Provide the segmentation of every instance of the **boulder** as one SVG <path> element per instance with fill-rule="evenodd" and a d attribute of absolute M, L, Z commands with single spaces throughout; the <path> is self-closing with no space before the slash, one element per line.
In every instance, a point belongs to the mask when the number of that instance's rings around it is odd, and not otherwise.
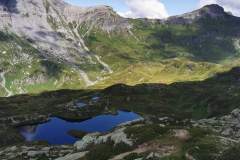
<path fill-rule="evenodd" d="M 66 155 L 66 156 L 55 159 L 56 160 L 79 160 L 79 159 L 84 157 L 88 152 L 86 151 L 87 152 L 82 152 L 71 154 Z"/>
<path fill-rule="evenodd" d="M 233 129 L 231 128 L 225 128 L 227 129 L 223 130 L 221 134 L 224 136 L 229 136 L 233 134 Z"/>
<path fill-rule="evenodd" d="M 184 129 L 177 129 L 173 130 L 174 134 L 174 138 L 175 137 L 181 140 L 185 140 L 183 141 L 190 139 L 191 136 L 190 135 L 189 131 L 188 131 Z"/>
<path fill-rule="evenodd" d="M 74 145 L 77 149 L 78 150 L 85 150 L 89 145 L 94 144 L 98 144 L 105 143 L 109 140 L 113 141 L 115 145 L 120 143 L 124 143 L 132 147 L 133 143 L 130 139 L 128 139 L 126 134 L 124 132 L 125 128 L 119 128 L 114 131 L 108 134 L 102 135 L 99 134 L 101 133 L 92 133 L 85 136 L 79 141 L 77 141 Z"/>
<path fill-rule="evenodd" d="M 231 113 L 231 115 L 235 118 L 240 118 L 240 109 L 236 108 L 238 109 L 233 110 Z"/>

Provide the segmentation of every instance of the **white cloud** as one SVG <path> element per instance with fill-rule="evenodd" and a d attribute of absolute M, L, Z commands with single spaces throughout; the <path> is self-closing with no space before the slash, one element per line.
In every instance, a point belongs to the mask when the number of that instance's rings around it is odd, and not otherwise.
<path fill-rule="evenodd" d="M 200 0 L 199 4 L 200 6 L 201 7 L 205 5 L 212 4 L 217 4 L 223 7 L 224 7 L 225 10 L 230 12 L 237 16 L 240 16 L 240 0 Z"/>
<path fill-rule="evenodd" d="M 200 0 L 199 4 L 201 8 L 202 7 L 206 5 L 213 4 L 217 4 L 217 0 Z"/>
<path fill-rule="evenodd" d="M 121 16 L 131 18 L 147 18 L 160 19 L 165 18 L 169 16 L 165 7 L 163 3 L 160 2 L 160 0 L 125 0 L 126 3 L 129 8 L 129 9 L 127 12 L 123 13 L 119 13 Z"/>

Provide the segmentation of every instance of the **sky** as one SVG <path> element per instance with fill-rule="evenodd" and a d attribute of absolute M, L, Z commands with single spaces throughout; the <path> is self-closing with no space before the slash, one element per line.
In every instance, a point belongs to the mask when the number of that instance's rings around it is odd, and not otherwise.
<path fill-rule="evenodd" d="M 169 17 L 170 16 L 177 15 L 192 11 L 201 7 L 208 4 L 217 4 L 223 6 L 226 11 L 231 12 L 236 16 L 240 16 L 240 0 L 65 0 L 65 1 L 74 5 L 83 6 L 81 7 L 86 7 L 98 5 L 107 5 L 113 7 L 115 11 L 119 13 L 122 16 L 132 18 L 160 18 L 160 19 Z"/>

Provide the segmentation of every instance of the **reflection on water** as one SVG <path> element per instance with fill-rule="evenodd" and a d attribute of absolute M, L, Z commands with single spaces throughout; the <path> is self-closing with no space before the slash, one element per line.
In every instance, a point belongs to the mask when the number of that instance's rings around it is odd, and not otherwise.
<path fill-rule="evenodd" d="M 36 127 L 36 125 L 34 126 L 24 126 L 20 128 L 20 131 L 23 136 L 24 136 L 26 141 L 33 141 L 35 136 L 36 136 L 37 125 Z"/>
<path fill-rule="evenodd" d="M 118 125 L 129 121 L 136 120 L 142 118 L 137 114 L 130 112 L 118 111 L 118 115 L 101 115 L 85 121 L 79 122 L 69 122 L 55 117 L 51 118 L 49 122 L 41 124 L 34 126 L 24 126 L 20 128 L 20 133 L 25 137 L 26 141 L 46 141 L 50 144 L 71 144 L 75 143 L 78 139 L 75 138 L 69 135 L 68 136 L 68 131 L 73 130 L 78 130 L 90 133 L 93 132 L 106 132 L 112 129 Z"/>

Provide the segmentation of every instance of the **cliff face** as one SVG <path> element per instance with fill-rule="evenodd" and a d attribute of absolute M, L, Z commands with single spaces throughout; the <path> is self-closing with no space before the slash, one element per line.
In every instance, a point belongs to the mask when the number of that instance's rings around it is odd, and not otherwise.
<path fill-rule="evenodd" d="M 68 22 L 75 22 L 80 25 L 86 24 L 85 25 L 90 29 L 91 29 L 95 27 L 107 32 L 118 31 L 123 31 L 123 32 L 128 30 L 132 27 L 131 26 L 128 22 L 128 20 L 119 16 L 111 7 L 107 6 L 99 6 L 95 7 L 83 8 L 72 6 L 66 6 L 64 10 L 64 14 L 67 19 Z"/>
<path fill-rule="evenodd" d="M 3 54 L 0 63 L 0 72 L 4 73 L 5 77 L 0 79 L 1 88 L 0 95 L 7 95 L 7 89 L 15 90 L 11 94 L 28 92 L 27 86 L 43 85 L 47 87 L 49 82 L 53 88 L 59 88 L 69 81 L 72 83 L 78 83 L 77 87 L 81 86 L 84 87 L 95 84 L 99 80 L 103 78 L 103 74 L 107 74 L 112 72 L 111 68 L 100 57 L 89 51 L 85 43 L 84 37 L 88 35 L 93 31 L 98 31 L 107 34 L 125 32 L 127 34 L 131 27 L 127 20 L 114 13 L 113 9 L 107 6 L 101 6 L 86 8 L 77 7 L 66 3 L 62 0 L 0 0 L 0 34 L 1 32 L 0 54 Z M 43 90 L 39 88 L 30 88 L 30 90 Z M 15 72 L 20 73 L 19 77 Z M 9 80 L 10 76 L 14 77 Z M 3 83 L 6 79 L 7 83 Z M 28 57 L 26 60 L 24 57 Z"/>
<path fill-rule="evenodd" d="M 0 27 L 3 29 L 7 29 L 15 33 L 21 37 L 25 37 L 34 44 L 35 47 L 39 49 L 44 57 L 57 59 L 66 62 L 74 64 L 80 64 L 79 59 L 83 56 L 87 54 L 88 50 L 84 43 L 82 36 L 79 34 L 78 29 L 83 24 L 89 31 L 93 28 L 97 28 L 108 32 L 126 30 L 130 29 L 130 26 L 127 21 L 116 14 L 110 7 L 102 6 L 90 8 L 84 8 L 72 6 L 63 1 L 49 0 L 11 0 L 9 1 L 1 1 L 0 5 L 1 7 L 1 17 Z"/>

